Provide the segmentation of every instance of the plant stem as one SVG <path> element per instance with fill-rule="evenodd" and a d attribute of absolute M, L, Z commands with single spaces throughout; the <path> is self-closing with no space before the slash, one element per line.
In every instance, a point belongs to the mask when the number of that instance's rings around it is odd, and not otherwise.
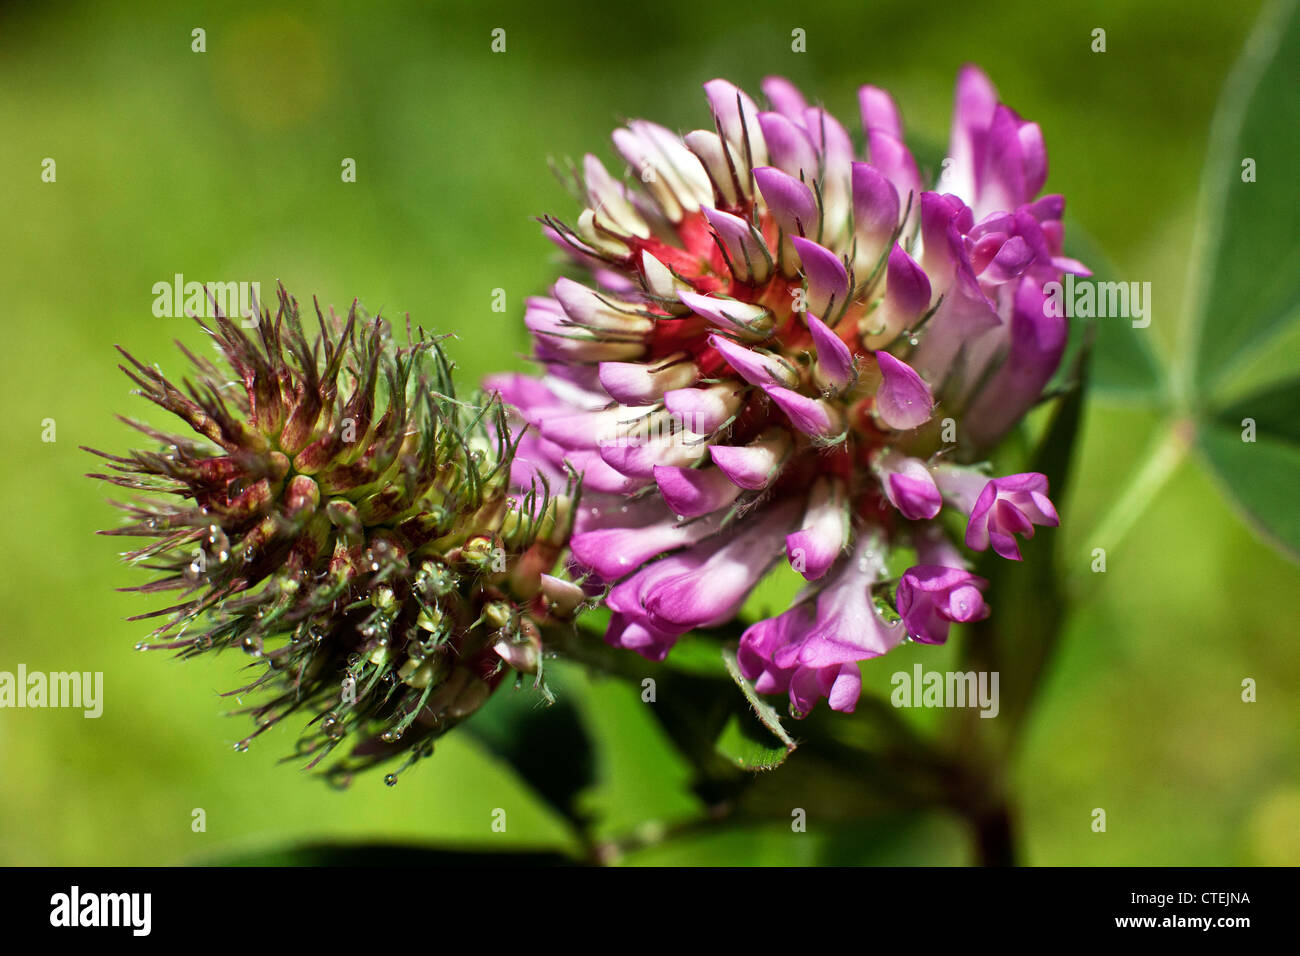
<path fill-rule="evenodd" d="M 1017 860 L 1015 827 L 1010 809 L 1005 800 L 971 819 L 975 831 L 977 856 L 981 866 L 1017 866 Z"/>
<path fill-rule="evenodd" d="M 1146 458 L 1085 541 L 1083 554 L 1072 564 L 1075 570 L 1071 576 L 1074 591 L 1081 591 L 1084 569 L 1090 568 L 1093 547 L 1101 547 L 1110 550 L 1119 544 L 1146 510 L 1185 457 L 1194 437 L 1194 426 L 1189 420 L 1175 420 L 1170 422 L 1158 440 L 1152 444 Z"/>

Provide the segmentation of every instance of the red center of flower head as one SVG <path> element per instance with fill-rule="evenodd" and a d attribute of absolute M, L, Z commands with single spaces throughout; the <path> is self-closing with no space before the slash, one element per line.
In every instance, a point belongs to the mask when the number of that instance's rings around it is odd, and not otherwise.
<path fill-rule="evenodd" d="M 623 240 L 634 250 L 628 264 L 638 263 L 644 250 L 690 282 L 694 291 L 767 308 L 776 316 L 770 336 L 752 344 L 785 357 L 801 374 L 799 391 L 816 396 L 809 357 L 816 352 L 807 322 L 793 305 L 805 284 L 801 275 L 789 276 L 777 269 L 763 282 L 742 282 L 733 276 L 724 251 L 703 212 L 687 213 L 677 227 L 678 247 L 655 238 Z M 857 482 L 854 475 L 869 474 L 873 452 L 897 442 L 897 436 L 881 429 L 872 416 L 872 390 L 852 389 L 838 397 L 845 411 L 847 436 L 838 444 L 824 448 L 791 428 L 797 447 L 771 487 L 775 493 L 807 489 L 818 476 L 839 477 L 851 489 L 855 514 L 892 525 L 894 513 L 875 482 Z M 695 313 L 677 314 L 648 305 L 657 320 L 647 340 L 646 362 L 686 353 L 700 370 L 701 379 L 742 377 L 709 341 L 719 327 Z M 728 441 L 744 445 L 772 425 L 789 426 L 785 417 L 761 391 L 753 388 L 728 430 Z M 858 321 L 869 309 L 860 299 L 849 304 L 832 329 L 848 347 L 859 369 L 870 364 L 858 333 Z M 771 215 L 761 210 L 755 218 L 753 202 L 726 211 L 756 223 L 769 248 L 780 248 L 781 230 Z"/>

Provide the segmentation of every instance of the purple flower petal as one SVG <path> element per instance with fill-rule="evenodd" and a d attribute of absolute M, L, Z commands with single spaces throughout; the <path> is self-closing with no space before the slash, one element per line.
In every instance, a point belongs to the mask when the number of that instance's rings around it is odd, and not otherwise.
<path fill-rule="evenodd" d="M 692 464 L 701 458 L 708 446 L 704 438 L 693 433 L 679 431 L 668 434 L 602 443 L 599 449 L 599 455 L 603 462 L 623 475 L 634 478 L 652 478 L 655 466 L 684 466 Z"/>
<path fill-rule="evenodd" d="M 663 661 L 675 644 L 679 634 L 660 631 L 654 628 L 646 622 L 637 620 L 625 615 L 616 613 L 611 616 L 605 635 L 606 642 L 613 646 L 634 651 L 653 661 Z"/>
<path fill-rule="evenodd" d="M 706 387 L 677 389 L 665 392 L 664 403 L 669 412 L 676 417 L 687 431 L 702 435 L 712 433 L 732 419 L 741 405 L 741 392 L 733 386 L 725 383 Z"/>
<path fill-rule="evenodd" d="M 684 517 L 699 517 L 729 506 L 739 496 L 741 489 L 729 480 L 726 474 L 717 468 L 701 468 L 697 469 L 666 466 L 656 466 L 654 470 L 654 478 L 665 501 L 674 512 Z"/>
<path fill-rule="evenodd" d="M 1009 350 L 1001 366 L 987 381 L 971 403 L 964 419 L 971 438 L 981 447 L 989 447 L 1002 437 L 1037 401 L 1043 389 L 1058 367 L 1067 342 L 1068 322 L 1064 316 L 1053 315 L 1045 306 L 1046 298 L 1038 281 L 1027 275 L 1017 289 L 1010 326 Z"/>
<path fill-rule="evenodd" d="M 950 163 L 941 184 L 945 190 L 955 194 L 972 206 L 977 201 L 979 184 L 976 172 L 982 167 L 986 146 L 987 130 L 991 124 L 998 101 L 997 91 L 987 77 L 979 68 L 969 64 L 962 67 L 957 80 L 949 150 Z"/>
<path fill-rule="evenodd" d="M 736 300 L 703 295 L 683 290 L 678 293 L 678 299 L 695 313 L 721 327 L 745 336 L 766 337 L 770 332 L 774 319 L 772 313 L 762 306 Z"/>
<path fill-rule="evenodd" d="M 899 223 L 901 213 L 899 196 L 893 184 L 876 168 L 867 163 L 855 162 L 851 168 L 851 186 L 855 232 L 859 246 L 859 272 L 865 277 L 889 243 Z"/>
<path fill-rule="evenodd" d="M 632 493 L 649 484 L 645 478 L 631 477 L 613 468 L 605 462 L 596 450 L 577 450 L 568 452 L 565 456 L 565 461 L 579 474 L 583 476 L 583 488 L 604 493 L 624 495 Z"/>
<path fill-rule="evenodd" d="M 903 332 L 911 327 L 928 311 L 931 295 L 931 287 L 925 271 L 896 243 L 891 250 L 887 264 L 885 294 L 878 309 L 863 320 L 869 327 L 864 343 L 871 349 L 889 344 Z"/>
<path fill-rule="evenodd" d="M 773 258 L 760 236 L 748 221 L 732 214 L 704 206 L 703 213 L 727 250 L 731 268 L 738 278 L 744 281 L 764 281 L 771 275 Z"/>
<path fill-rule="evenodd" d="M 643 405 L 658 402 L 666 391 L 689 386 L 695 383 L 699 376 L 698 368 L 682 353 L 664 359 L 651 362 L 604 362 L 599 364 L 599 379 L 606 392 L 616 401 L 625 405 Z"/>
<path fill-rule="evenodd" d="M 839 480 L 823 478 L 817 480 L 810 495 L 802 529 L 786 536 L 786 554 L 791 567 L 809 580 L 816 580 L 822 577 L 840 555 L 847 543 L 850 528 L 848 510 L 843 485 Z"/>
<path fill-rule="evenodd" d="M 747 490 L 760 490 L 766 487 L 775 479 L 791 449 L 792 444 L 787 429 L 774 427 L 768 429 L 754 441 L 745 446 L 711 445 L 710 452 L 712 461 L 735 485 Z"/>
<path fill-rule="evenodd" d="M 808 283 L 807 310 L 823 316 L 831 312 L 832 307 L 835 315 L 844 309 L 849 295 L 849 277 L 844 265 L 836 254 L 815 242 L 798 236 L 792 236 L 791 241 L 800 258 L 801 266 Z"/>
<path fill-rule="evenodd" d="M 636 570 L 649 559 L 657 555 L 693 545 L 717 531 L 720 519 L 709 517 L 683 522 L 664 510 L 667 517 L 647 525 L 630 524 L 596 529 L 576 534 L 570 540 L 571 550 L 579 565 L 593 571 L 606 581 L 615 581 Z"/>
<path fill-rule="evenodd" d="M 875 408 L 877 416 L 892 429 L 907 430 L 919 427 L 931 418 L 934 402 L 929 385 L 909 366 L 885 351 L 876 351 L 875 356 L 882 375 L 882 382 L 876 393 Z"/>
<path fill-rule="evenodd" d="M 779 668 L 774 661 L 775 655 L 788 644 L 798 641 L 815 617 L 810 605 L 800 603 L 774 618 L 763 619 L 750 626 L 741 636 L 737 656 L 742 675 L 754 683 L 755 689 L 763 694 L 784 693 L 788 691 L 795 668 Z"/>
<path fill-rule="evenodd" d="M 905 572 L 898 586 L 896 597 L 897 608 L 910 636 L 923 643 L 941 644 L 946 642 L 951 623 L 982 620 L 990 614 L 981 592 L 989 582 L 963 569 L 943 566 L 917 565 Z"/>
<path fill-rule="evenodd" d="M 754 170 L 755 179 L 765 202 L 780 226 L 787 234 L 801 236 L 816 235 L 820 222 L 820 214 L 813 191 L 801 181 L 774 167 L 759 167 Z"/>
<path fill-rule="evenodd" d="M 802 127 L 779 113 L 763 112 L 758 115 L 763 137 L 767 145 L 769 163 L 798 179 L 809 182 L 817 175 L 818 166 L 816 152 L 806 132 Z"/>
<path fill-rule="evenodd" d="M 838 410 L 824 401 L 806 396 L 782 387 L 766 385 L 762 389 L 785 414 L 796 429 L 813 437 L 828 439 L 840 436 L 844 428 L 843 416 Z"/>
<path fill-rule="evenodd" d="M 870 161 L 894 186 L 900 198 L 900 206 L 907 207 L 910 197 L 911 207 L 915 210 L 917 199 L 922 190 L 921 180 L 914 158 L 902 141 L 886 133 L 877 131 L 870 133 L 868 138 Z"/>
<path fill-rule="evenodd" d="M 762 90 L 775 111 L 793 120 L 799 120 L 807 108 L 806 100 L 796 86 L 782 76 L 767 76 L 760 84 Z"/>
<path fill-rule="evenodd" d="M 859 540 L 853 556 L 842 564 L 837 576 L 818 595 L 816 621 L 797 648 L 787 648 L 776 655 L 776 664 L 786 667 L 795 662 L 809 667 L 826 668 L 880 656 L 898 645 L 905 634 L 901 622 L 886 623 L 876 608 L 872 596 L 871 588 L 882 576 L 884 568 L 883 549 L 877 539 L 865 536 Z"/>
<path fill-rule="evenodd" d="M 907 456 L 895 450 L 890 450 L 875 459 L 875 466 L 887 498 L 908 520 L 923 520 L 933 518 L 941 509 L 942 497 L 929 468 L 919 459 Z"/>
<path fill-rule="evenodd" d="M 628 335 L 639 335 L 648 332 L 653 326 L 653 320 L 636 314 L 637 306 L 625 305 L 621 307 L 613 300 L 582 284 L 566 278 L 561 278 L 553 285 L 552 294 L 571 322 L 588 328 Z"/>
<path fill-rule="evenodd" d="M 811 313 L 807 313 L 805 317 L 811 334 L 816 352 L 817 367 L 823 378 L 838 391 L 848 386 L 856 377 L 853 355 L 846 343 L 820 319 Z"/>
<path fill-rule="evenodd" d="M 704 84 L 705 93 L 721 134 L 725 137 L 735 153 L 734 158 L 737 168 L 748 162 L 755 166 L 767 164 L 767 151 L 760 126 L 757 106 L 750 97 L 729 81 L 716 79 Z"/>
<path fill-rule="evenodd" d="M 778 355 L 754 350 L 730 341 L 719 335 L 710 335 L 708 342 L 744 380 L 754 385 L 774 384 L 789 387 L 799 383 L 799 373 L 790 363 Z"/>
<path fill-rule="evenodd" d="M 661 629 L 687 631 L 698 627 L 715 625 L 730 619 L 779 554 L 781 542 L 795 515 L 792 501 L 748 517 L 743 529 L 728 539 L 724 545 L 711 551 L 699 565 L 672 576 L 654 581 L 644 592 L 644 607 L 651 623 Z"/>
<path fill-rule="evenodd" d="M 1010 560 L 1022 560 L 1015 534 L 1033 537 L 1033 525 L 1057 526 L 1060 520 L 1048 496 L 1048 482 L 1046 476 L 1038 473 L 1023 473 L 990 480 L 985 486 L 971 511 L 965 537 L 966 545 L 977 552 L 992 547 L 997 554 Z"/>

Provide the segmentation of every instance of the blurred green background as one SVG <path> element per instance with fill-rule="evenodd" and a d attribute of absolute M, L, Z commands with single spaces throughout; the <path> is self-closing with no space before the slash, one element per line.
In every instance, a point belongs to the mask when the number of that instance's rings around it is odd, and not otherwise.
<path fill-rule="evenodd" d="M 1066 193 L 1071 228 L 1087 235 L 1123 279 L 1153 283 L 1152 347 L 1163 351 L 1176 339 L 1211 110 L 1259 5 L 1192 0 L 1079 4 L 927 2 L 720 5 L 660 0 L 652 4 L 422 3 L 287 5 L 262 2 L 8 5 L 0 9 L 0 279 L 5 289 L 1 496 L 0 669 L 104 671 L 106 706 L 98 721 L 67 710 L 0 710 L 0 864 L 159 864 L 200 861 L 306 840 L 408 840 L 466 849 L 571 848 L 569 830 L 469 734 L 455 733 L 392 790 L 375 774 L 341 793 L 277 760 L 291 750 L 293 726 L 263 736 L 248 754 L 230 747 L 246 730 L 216 695 L 239 681 L 237 658 L 187 663 L 131 650 L 144 631 L 122 619 L 146 609 L 146 599 L 112 590 L 141 580 L 114 560 L 117 542 L 91 533 L 116 521 L 81 443 L 120 452 L 132 439 L 112 413 L 149 414 L 115 367 L 114 342 L 179 374 L 174 338 L 197 341 L 189 321 L 152 316 L 155 281 L 256 279 L 344 309 L 352 299 L 460 337 L 453 349 L 467 386 L 487 371 L 525 367 L 522 302 L 552 281 L 557 261 L 530 216 L 575 212 L 547 163 L 591 151 L 611 162 L 608 134 L 622 117 L 644 116 L 684 130 L 709 124 L 700 83 L 723 75 L 754 91 L 763 75 L 783 72 L 856 128 L 856 87 L 869 82 L 893 91 L 915 137 L 946 142 L 954 72 L 966 60 L 985 66 L 1007 102 L 1042 125 L 1052 161 L 1048 190 Z M 1185 462 L 1085 592 L 1045 686 L 1013 773 L 1026 862 L 1041 864 L 1300 864 L 1300 609 L 1295 568 L 1253 537 L 1201 471 Z M 645 821 L 688 821 L 701 813 L 686 772 L 632 688 L 567 669 L 560 682 L 597 737 L 600 783 L 586 800 L 604 834 L 627 834 Z M 794 840 L 787 824 L 675 840 L 628 856 L 629 863 L 967 862 L 970 844 L 957 820 L 922 816 L 832 826 L 811 819 L 808 834 Z M 1114 393 L 1093 396 L 1059 545 L 1077 575 L 1093 529 L 1144 450 L 1158 417 Z M 947 652 L 909 646 L 890 661 L 943 668 Z M 799 753 L 777 772 L 799 793 Z M 1258 703 L 1240 702 L 1244 677 L 1259 682 Z M 1092 808 L 1107 809 L 1108 832 L 1091 832 Z M 1107 30 L 1107 52 L 1091 53 L 1091 30 Z M 490 31 L 505 28 L 507 52 L 491 53 Z M 492 809 L 507 809 L 507 832 L 491 832 Z M 791 29 L 806 30 L 807 53 L 791 52 Z M 340 181 L 343 158 L 356 159 L 357 182 Z M 507 290 L 508 313 L 490 310 L 495 288 Z M 207 832 L 191 832 L 192 809 L 206 810 Z M 206 29 L 206 53 L 191 52 L 193 28 Z M 57 182 L 40 181 L 44 158 L 57 161 Z M 57 442 L 41 442 L 45 418 L 57 421 Z"/>

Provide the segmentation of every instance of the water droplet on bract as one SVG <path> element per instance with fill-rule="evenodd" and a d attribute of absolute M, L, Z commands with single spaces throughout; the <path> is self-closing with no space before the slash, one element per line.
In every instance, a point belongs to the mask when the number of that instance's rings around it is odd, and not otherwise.
<path fill-rule="evenodd" d="M 321 728 L 324 733 L 332 739 L 337 739 L 343 736 L 345 732 L 345 728 L 335 715 L 331 713 L 325 716 L 321 723 Z"/>
<path fill-rule="evenodd" d="M 387 786 L 392 787 L 397 783 L 397 778 L 396 774 L 390 773 L 385 776 L 384 781 Z"/>
<path fill-rule="evenodd" d="M 134 646 L 135 651 L 144 651 L 148 649 L 146 643 L 142 642 L 137 642 Z"/>
<path fill-rule="evenodd" d="M 233 749 L 237 752 L 243 753 L 249 751 L 249 744 L 245 739 L 235 744 Z"/>
<path fill-rule="evenodd" d="M 909 338 L 909 344 L 913 346 L 919 345 L 919 339 L 914 336 Z"/>

